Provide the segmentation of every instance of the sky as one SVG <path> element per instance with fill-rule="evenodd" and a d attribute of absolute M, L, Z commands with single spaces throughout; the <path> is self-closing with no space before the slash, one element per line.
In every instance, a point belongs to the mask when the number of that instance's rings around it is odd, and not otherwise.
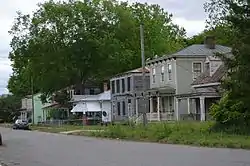
<path fill-rule="evenodd" d="M 0 63 L 0 95 L 8 93 L 7 84 L 9 78 L 12 72 L 11 63 L 8 59 L 8 55 L 10 50 L 9 42 L 10 44 L 11 36 L 7 33 L 10 29 L 16 15 L 16 11 L 20 11 L 25 14 L 32 13 L 37 7 L 37 3 L 46 1 L 44 0 L 1 0 L 0 3 Z M 204 11 L 203 6 L 206 0 L 127 0 L 130 2 L 146 2 L 150 4 L 158 4 L 168 12 L 173 14 L 173 22 L 185 28 L 188 36 L 194 35 L 200 32 L 205 28 L 205 24 L 206 14 Z"/>

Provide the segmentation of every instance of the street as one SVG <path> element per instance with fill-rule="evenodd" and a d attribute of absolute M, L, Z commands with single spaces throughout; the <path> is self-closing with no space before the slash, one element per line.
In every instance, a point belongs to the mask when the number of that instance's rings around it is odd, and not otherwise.
<path fill-rule="evenodd" d="M 34 131 L 15 131 L 5 128 L 0 128 L 0 132 L 2 133 L 4 146 L 0 148 L 0 161 L 8 166 L 90 166 L 250 166 L 250 151 L 242 150 L 221 149 L 203 148 L 183 146 L 148 143 L 142 143 L 110 140 L 106 140 L 77 136 L 71 136 L 56 134 L 45 133 Z"/>

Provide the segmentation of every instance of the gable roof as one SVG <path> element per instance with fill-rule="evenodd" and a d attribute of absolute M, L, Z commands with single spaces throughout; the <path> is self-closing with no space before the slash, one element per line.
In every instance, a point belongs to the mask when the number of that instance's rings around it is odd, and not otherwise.
<path fill-rule="evenodd" d="M 191 85 L 198 85 L 211 83 L 215 83 L 220 82 L 223 77 L 226 73 L 227 70 L 226 69 L 225 65 L 222 64 L 215 72 L 211 77 L 209 74 L 209 72 L 205 72 L 203 73 L 198 77 L 197 78 Z"/>

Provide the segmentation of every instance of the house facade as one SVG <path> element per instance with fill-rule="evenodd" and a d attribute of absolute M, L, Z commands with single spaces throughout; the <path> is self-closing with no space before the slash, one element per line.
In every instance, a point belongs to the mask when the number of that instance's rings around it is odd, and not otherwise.
<path fill-rule="evenodd" d="M 73 85 L 75 86 L 69 87 L 67 89 L 68 93 L 69 93 L 71 101 L 76 101 L 82 98 L 86 95 L 96 95 L 101 93 L 102 92 L 101 85 L 99 86 L 100 85 L 96 85 L 93 83 L 94 84 L 88 83 L 87 84 L 79 86 Z"/>
<path fill-rule="evenodd" d="M 206 120 L 206 115 L 210 104 L 219 99 L 220 96 L 217 90 L 224 71 L 223 63 L 219 58 L 215 58 L 216 53 L 231 55 L 231 48 L 215 44 L 214 37 L 206 37 L 204 44 L 196 44 L 185 48 L 173 54 L 157 58 L 147 61 L 147 66 L 150 71 L 150 88 L 148 91 L 149 99 L 151 104 L 150 111 L 148 115 L 148 119 L 153 120 L 181 120 L 186 118 L 189 114 L 193 113 L 196 118 L 194 119 Z M 206 85 L 202 85 L 204 81 Z"/>
<path fill-rule="evenodd" d="M 32 102 L 32 96 L 29 95 L 27 96 L 23 98 L 22 97 L 21 103 L 21 107 L 20 116 L 19 118 L 23 120 L 27 120 L 32 119 L 32 109 L 33 111 L 32 107 L 33 109 Z"/>
<path fill-rule="evenodd" d="M 111 97 L 112 120 L 119 121 L 126 120 L 133 117 L 138 116 L 144 111 L 149 112 L 149 102 L 145 101 L 142 100 L 143 84 L 144 83 L 146 89 L 148 89 L 150 85 L 150 80 L 149 71 L 146 67 L 145 72 L 145 82 L 142 82 L 142 75 L 143 71 L 142 68 L 140 68 L 133 70 L 123 73 L 117 75 L 110 79 Z"/>
<path fill-rule="evenodd" d="M 104 122 L 111 122 L 111 101 L 110 103 L 111 98 L 111 94 L 107 83 L 104 83 L 104 92 L 101 93 L 96 95 L 86 95 L 82 98 L 78 100 L 72 102 L 74 106 L 72 110 L 69 112 L 76 114 L 80 114 L 80 117 L 85 117 L 85 119 L 89 119 L 97 117 L 101 117 L 99 118 Z"/>

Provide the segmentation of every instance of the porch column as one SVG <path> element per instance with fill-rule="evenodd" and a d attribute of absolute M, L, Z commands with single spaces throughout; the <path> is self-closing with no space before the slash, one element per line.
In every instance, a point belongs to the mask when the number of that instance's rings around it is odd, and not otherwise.
<path fill-rule="evenodd" d="M 201 121 L 205 121 L 205 97 L 200 97 L 200 114 L 201 112 L 200 119 Z"/>
<path fill-rule="evenodd" d="M 176 108 L 175 106 L 176 111 L 175 109 L 176 119 L 178 122 L 179 118 L 179 100 L 181 99 L 175 98 L 176 102 Z"/>
<path fill-rule="evenodd" d="M 157 100 L 157 111 L 158 117 L 158 121 L 160 121 L 160 97 L 158 95 Z"/>
<path fill-rule="evenodd" d="M 135 101 L 136 109 L 135 107 L 136 111 L 136 117 L 140 116 L 139 115 L 138 106 L 138 99 L 137 97 Z"/>
<path fill-rule="evenodd" d="M 188 110 L 188 114 L 190 114 L 190 100 L 192 99 L 188 98 L 187 99 Z"/>
<path fill-rule="evenodd" d="M 153 97 L 150 97 L 150 116 L 149 114 L 150 120 L 149 118 L 150 122 L 152 118 L 151 118 L 153 111 Z"/>

